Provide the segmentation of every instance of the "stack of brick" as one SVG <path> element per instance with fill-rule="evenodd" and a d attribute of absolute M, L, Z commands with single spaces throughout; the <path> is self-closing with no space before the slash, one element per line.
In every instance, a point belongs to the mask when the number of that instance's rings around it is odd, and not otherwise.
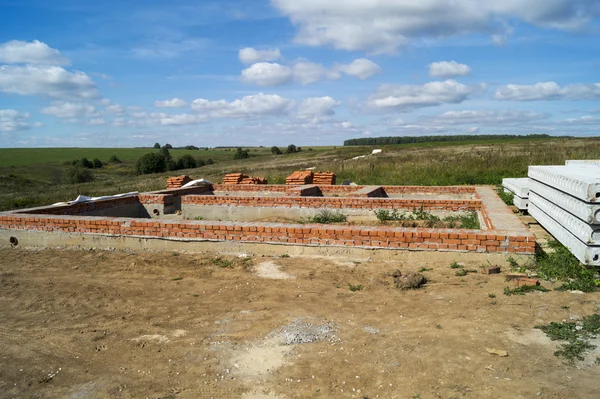
<path fill-rule="evenodd" d="M 224 175 L 223 184 L 227 185 L 228 184 L 240 184 L 240 182 L 244 179 L 248 178 L 250 177 L 246 175 L 241 173 L 234 173 L 230 174 Z"/>
<path fill-rule="evenodd" d="M 286 178 L 286 185 L 300 185 L 313 184 L 313 176 L 314 176 L 312 171 L 296 171 Z"/>
<path fill-rule="evenodd" d="M 332 172 L 315 172 L 313 176 L 313 184 L 320 185 L 335 185 L 336 183 L 336 174 Z"/>
<path fill-rule="evenodd" d="M 262 184 L 268 184 L 267 180 L 265 178 L 257 177 L 245 177 L 238 183 L 241 184 L 245 185 Z"/>
<path fill-rule="evenodd" d="M 185 175 L 181 175 L 181 176 L 172 177 L 168 178 L 167 183 L 167 189 L 171 189 L 180 188 L 192 180 L 191 178 Z"/>

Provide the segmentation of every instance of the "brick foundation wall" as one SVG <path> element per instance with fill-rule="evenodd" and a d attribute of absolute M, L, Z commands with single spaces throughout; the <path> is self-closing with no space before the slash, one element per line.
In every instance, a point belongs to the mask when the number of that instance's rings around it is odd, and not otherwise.
<path fill-rule="evenodd" d="M 482 206 L 481 200 L 434 200 L 387 198 L 361 198 L 339 197 L 259 197 L 237 196 L 209 196 L 187 195 L 182 198 L 182 205 L 215 205 L 261 207 L 290 207 L 313 208 L 327 208 L 342 209 L 346 208 L 357 209 L 363 208 L 368 209 L 406 209 L 410 210 L 422 207 L 428 210 L 469 211 L 479 211 Z"/>
<path fill-rule="evenodd" d="M 139 204 L 138 196 L 134 195 L 132 196 L 102 200 L 78 203 L 67 205 L 61 205 L 31 208 L 23 210 L 12 211 L 12 213 L 37 214 L 58 215 L 73 215 L 84 214 L 89 212 L 113 208 L 130 205 Z"/>
<path fill-rule="evenodd" d="M 55 232 L 172 238 L 196 240 L 237 241 L 282 244 L 351 246 L 374 248 L 388 248 L 422 250 L 493 252 L 532 254 L 535 248 L 535 241 L 532 234 L 505 235 L 500 232 L 456 229 L 397 228 L 378 227 L 311 225 L 268 223 L 212 222 L 194 221 L 156 221 L 125 218 L 86 217 L 15 214 L 7 215 L 0 215 L 0 229 L 31 230 Z"/>
<path fill-rule="evenodd" d="M 431 194 L 435 195 L 446 194 L 470 194 L 477 195 L 475 187 L 471 186 L 380 186 L 389 194 L 408 194 L 412 193 L 421 194 Z M 229 184 L 225 185 L 221 184 L 214 184 L 215 191 L 243 191 L 258 192 L 262 191 L 273 192 L 284 192 L 292 186 L 288 185 L 251 185 Z M 358 191 L 368 186 L 352 186 L 330 185 L 316 185 L 325 193 L 350 193 Z M 298 188 L 300 185 L 296 185 Z"/>

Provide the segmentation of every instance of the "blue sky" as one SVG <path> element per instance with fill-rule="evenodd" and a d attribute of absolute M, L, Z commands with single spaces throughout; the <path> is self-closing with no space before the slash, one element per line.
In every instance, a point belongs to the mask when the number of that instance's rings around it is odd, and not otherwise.
<path fill-rule="evenodd" d="M 337 145 L 349 138 L 376 136 L 462 134 L 534 134 L 593 136 L 600 133 L 600 2 L 596 0 L 505 0 L 501 2 L 424 0 L 270 0 L 174 1 L 0 0 L 0 147 L 42 147 L 75 146 L 105 147 L 152 146 L 154 142 L 203 146 L 244 145 Z"/>

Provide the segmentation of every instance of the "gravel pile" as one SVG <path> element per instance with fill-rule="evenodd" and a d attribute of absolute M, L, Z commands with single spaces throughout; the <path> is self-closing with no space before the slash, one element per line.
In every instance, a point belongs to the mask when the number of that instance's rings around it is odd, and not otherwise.
<path fill-rule="evenodd" d="M 332 322 L 321 323 L 312 323 L 302 318 L 294 320 L 289 324 L 271 332 L 268 337 L 276 337 L 282 339 L 284 345 L 290 345 L 310 343 L 320 340 L 326 339 L 331 342 L 335 342 L 338 340 L 334 333 L 334 327 Z"/>

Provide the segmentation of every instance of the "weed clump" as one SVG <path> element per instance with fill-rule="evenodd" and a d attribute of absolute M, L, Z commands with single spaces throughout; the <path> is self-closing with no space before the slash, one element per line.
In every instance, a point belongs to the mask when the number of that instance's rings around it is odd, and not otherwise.
<path fill-rule="evenodd" d="M 534 327 L 541 330 L 552 340 L 568 341 L 564 344 L 561 344 L 559 349 L 553 354 L 558 357 L 563 357 L 573 364 L 575 360 L 584 361 L 586 352 L 587 353 L 597 347 L 589 343 L 589 339 L 596 338 L 600 333 L 600 314 L 593 314 L 583 318 L 581 322 L 552 322 L 544 326 Z"/>
<path fill-rule="evenodd" d="M 402 222 L 403 227 L 416 227 L 418 221 L 423 221 L 426 226 L 430 228 L 436 227 L 440 228 L 444 227 L 451 228 L 461 227 L 467 229 L 480 229 L 480 225 L 478 216 L 476 212 L 471 212 L 460 215 L 453 215 L 442 218 L 435 215 L 425 210 L 423 205 L 418 209 L 416 208 L 411 212 L 383 209 L 375 210 L 374 212 L 378 220 L 383 223 L 390 221 Z"/>
<path fill-rule="evenodd" d="M 312 217 L 308 218 L 308 222 L 311 223 L 325 224 L 338 223 L 346 222 L 347 219 L 345 215 L 339 212 L 335 212 L 324 209 L 316 215 Z"/>
<path fill-rule="evenodd" d="M 363 290 L 364 286 L 359 284 L 358 285 L 348 284 L 350 291 L 355 292 Z"/>
<path fill-rule="evenodd" d="M 513 193 L 509 191 L 505 191 L 504 187 L 501 185 L 499 185 L 496 190 L 499 197 L 508 205 L 513 205 L 514 201 L 514 193 Z"/>
<path fill-rule="evenodd" d="M 596 278 L 596 272 L 582 265 L 576 257 L 571 254 L 569 250 L 557 241 L 551 241 L 547 244 L 554 249 L 554 253 L 548 253 L 542 252 L 536 255 L 536 259 L 537 269 L 540 276 L 547 280 L 551 279 L 565 282 L 556 290 L 562 291 L 567 290 L 577 290 L 585 292 L 592 292 L 597 291 L 600 284 L 600 280 Z"/>
<path fill-rule="evenodd" d="M 549 292 L 550 290 L 540 285 L 523 285 L 519 287 L 517 287 L 512 289 L 508 287 L 505 287 L 504 292 L 504 294 L 508 296 L 515 295 L 523 295 L 530 292 L 536 291 L 545 292 Z"/>

